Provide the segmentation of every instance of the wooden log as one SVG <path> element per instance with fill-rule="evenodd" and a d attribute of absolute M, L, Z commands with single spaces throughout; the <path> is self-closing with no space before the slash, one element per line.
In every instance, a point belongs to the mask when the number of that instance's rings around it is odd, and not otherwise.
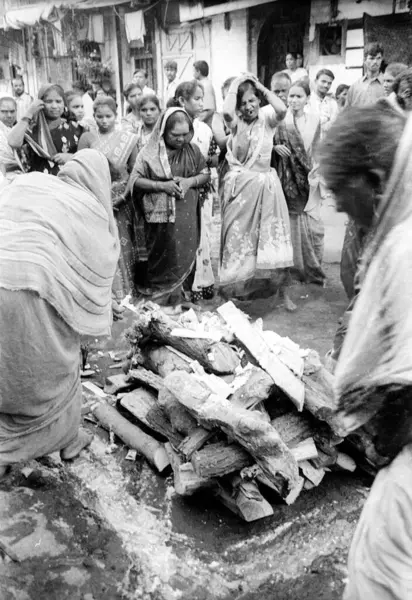
<path fill-rule="evenodd" d="M 181 354 L 166 346 L 158 346 L 151 344 L 144 347 L 144 353 L 145 365 L 163 378 L 172 372 L 182 370 L 188 372 L 192 371 L 190 364 L 191 360 L 187 357 L 183 358 Z"/>
<path fill-rule="evenodd" d="M 125 374 L 119 374 L 107 377 L 105 382 L 104 393 L 112 395 L 116 394 L 122 391 L 127 391 L 131 389 L 137 385 L 133 381 L 129 381 Z"/>
<path fill-rule="evenodd" d="M 216 374 L 224 374 L 233 373 L 240 364 L 240 358 L 236 351 L 228 344 L 224 342 L 215 342 L 203 339 L 193 339 L 175 336 L 171 334 L 175 328 L 181 326 L 177 322 L 171 319 L 160 310 L 153 310 L 148 317 L 146 314 L 140 323 L 140 327 L 143 334 L 165 345 L 169 345 L 190 357 L 191 359 L 196 360 L 206 369 Z M 139 327 L 139 320 L 134 325 L 134 327 Z"/>
<path fill-rule="evenodd" d="M 318 457 L 317 449 L 315 444 L 313 438 L 308 438 L 300 442 L 295 446 L 289 448 L 293 456 L 298 463 L 302 461 L 313 459 Z"/>
<path fill-rule="evenodd" d="M 258 367 L 254 367 L 250 371 L 249 380 L 233 393 L 230 399 L 233 405 L 245 408 L 253 408 L 269 397 L 274 386 L 274 381 L 264 370 Z"/>
<path fill-rule="evenodd" d="M 217 485 L 216 481 L 212 479 L 199 477 L 195 472 L 191 463 L 184 462 L 181 456 L 172 447 L 168 442 L 164 445 L 173 470 L 174 476 L 174 487 L 177 494 L 184 496 L 189 496 L 200 490 L 213 487 Z"/>
<path fill-rule="evenodd" d="M 255 328 L 252 327 L 247 317 L 243 312 L 236 308 L 232 302 L 228 302 L 217 309 L 220 315 L 221 314 L 232 330 L 236 337 L 249 352 L 263 369 L 270 375 L 276 385 L 285 392 L 295 405 L 300 412 L 303 408 L 305 392 L 303 383 L 299 378 L 294 375 L 290 369 L 286 367 L 267 343 L 262 333 Z"/>
<path fill-rule="evenodd" d="M 158 391 L 164 388 L 163 379 L 158 375 L 142 367 L 138 367 L 130 370 L 127 375 L 127 380 L 133 382 L 137 383 L 139 385 L 144 384 Z"/>
<path fill-rule="evenodd" d="M 224 505 L 247 522 L 251 522 L 274 514 L 273 509 L 269 502 L 264 498 L 255 482 L 242 480 L 240 476 L 232 476 L 223 482 L 219 480 L 219 485 L 215 492 L 216 495 Z"/>
<path fill-rule="evenodd" d="M 154 431 L 165 437 L 177 448 L 184 438 L 179 433 L 174 430 L 170 422 L 157 402 L 154 394 L 143 388 L 139 388 L 127 394 L 121 399 L 120 404 L 142 423 Z"/>
<path fill-rule="evenodd" d="M 271 422 L 285 443 L 289 445 L 292 444 L 296 444 L 310 437 L 313 437 L 315 432 L 310 421 L 305 414 L 291 412 L 275 418 Z"/>
<path fill-rule="evenodd" d="M 306 479 L 310 481 L 314 486 L 318 486 L 324 478 L 325 474 L 325 469 L 318 469 L 313 466 L 309 461 L 303 461 L 299 463 L 299 468 L 302 473 Z"/>
<path fill-rule="evenodd" d="M 202 427 L 198 427 L 194 430 L 183 440 L 178 449 L 183 455 L 188 460 L 190 460 L 194 452 L 200 449 L 215 435 L 215 431 L 206 429 Z"/>
<path fill-rule="evenodd" d="M 272 330 L 266 330 L 262 332 L 267 344 L 273 348 L 274 348 L 280 360 L 296 375 L 300 378 L 304 371 L 305 361 L 300 354 L 299 350 L 300 350 L 299 346 L 287 339 L 283 338 Z"/>
<path fill-rule="evenodd" d="M 342 452 L 338 452 L 338 454 L 336 462 L 336 467 L 338 467 L 343 470 L 350 471 L 348 472 L 353 472 L 355 471 L 357 466 L 355 461 L 353 458 L 346 454 Z"/>
<path fill-rule="evenodd" d="M 311 460 L 312 465 L 316 468 L 320 469 L 324 469 L 332 466 L 336 463 L 338 452 L 335 448 L 334 451 L 331 455 L 324 452 L 318 448 L 318 457 Z"/>
<path fill-rule="evenodd" d="M 194 452 L 190 460 L 196 473 L 201 477 L 220 477 L 240 470 L 253 463 L 252 457 L 242 448 L 237 444 L 228 444 L 225 442 L 219 442 L 205 446 L 202 450 Z"/>
<path fill-rule="evenodd" d="M 304 374 L 301 378 L 305 385 L 305 407 L 316 419 L 327 422 L 334 433 L 341 437 L 345 431 L 340 418 L 335 412 L 334 399 L 334 376 L 322 366 L 322 367 L 310 375 Z"/>
<path fill-rule="evenodd" d="M 187 435 L 196 429 L 198 425 L 197 422 L 187 410 L 169 390 L 164 387 L 159 393 L 158 402 L 165 412 L 174 430 L 182 434 Z"/>
<path fill-rule="evenodd" d="M 152 438 L 136 426 L 131 424 L 129 421 L 119 414 L 117 410 L 106 403 L 100 402 L 93 407 L 93 413 L 103 427 L 114 432 L 129 448 L 134 449 L 146 457 L 149 462 L 154 465 L 159 472 L 163 471 L 168 467 L 170 463 L 163 444 Z"/>
<path fill-rule="evenodd" d="M 165 385 L 196 418 L 201 423 L 207 423 L 208 427 L 220 427 L 230 438 L 234 439 L 250 453 L 255 459 L 269 479 L 275 480 L 280 475 L 285 479 L 287 495 L 298 483 L 298 469 L 297 464 L 291 452 L 271 424 L 266 422 L 257 411 L 251 411 L 233 406 L 230 401 L 211 394 L 205 387 L 188 374 L 183 372 L 177 372 L 169 375 L 165 380 Z"/>

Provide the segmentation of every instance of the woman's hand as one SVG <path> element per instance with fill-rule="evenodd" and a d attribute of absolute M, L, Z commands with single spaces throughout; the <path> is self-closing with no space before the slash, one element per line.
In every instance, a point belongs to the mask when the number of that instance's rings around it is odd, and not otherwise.
<path fill-rule="evenodd" d="M 27 111 L 25 116 L 31 120 L 37 116 L 40 111 L 44 108 L 44 104 L 43 100 L 37 99 L 32 102 Z"/>
<path fill-rule="evenodd" d="M 192 187 L 191 184 L 190 179 L 186 178 L 176 178 L 178 181 L 180 188 L 180 198 L 184 198 L 189 189 Z"/>
<path fill-rule="evenodd" d="M 114 321 L 121 320 L 123 319 L 123 313 L 126 309 L 118 303 L 116 299 L 112 299 L 112 309 L 113 317 Z"/>
<path fill-rule="evenodd" d="M 171 196 L 174 196 L 181 197 L 181 188 L 179 185 L 180 178 L 176 178 L 176 180 L 172 180 L 159 183 L 158 190 L 163 192 Z"/>
<path fill-rule="evenodd" d="M 289 148 L 286 146 L 281 144 L 279 145 L 275 145 L 274 148 L 275 152 L 280 156 L 283 158 L 287 158 L 291 156 L 291 152 Z"/>
<path fill-rule="evenodd" d="M 53 162 L 54 162 L 59 165 L 63 165 L 67 163 L 72 157 L 73 155 L 69 153 L 58 153 L 52 157 Z"/>

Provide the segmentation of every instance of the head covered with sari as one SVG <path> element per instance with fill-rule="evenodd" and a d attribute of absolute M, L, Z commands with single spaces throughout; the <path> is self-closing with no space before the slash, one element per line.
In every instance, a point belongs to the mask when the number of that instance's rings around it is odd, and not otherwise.
<path fill-rule="evenodd" d="M 129 180 L 129 186 L 131 190 L 138 177 L 150 179 L 156 181 L 168 181 L 173 179 L 165 138 L 165 134 L 171 130 L 178 115 L 183 115 L 189 126 L 189 133 L 182 148 L 173 151 L 173 159 L 194 165 L 197 160 L 197 155 L 190 142 L 194 134 L 192 121 L 184 109 L 177 107 L 171 107 L 159 118 L 146 145 L 139 154 Z M 176 214 L 175 198 L 163 192 L 145 193 L 143 201 L 143 209 L 146 220 L 150 223 L 160 223 L 175 222 Z"/>
<path fill-rule="evenodd" d="M 87 149 L 79 152 L 63 167 L 57 177 L 37 172 L 22 175 L 3 190 L 0 211 L 0 287 L 9 290 L 31 290 L 51 304 L 63 320 L 76 332 L 87 335 L 106 335 L 110 333 L 111 321 L 111 288 L 119 254 L 119 242 L 111 204 L 109 167 L 106 158 L 96 150 Z"/>
<path fill-rule="evenodd" d="M 359 223 L 370 226 L 371 230 L 358 270 L 356 285 L 358 294 L 335 374 L 335 383 L 339 414 L 344 435 L 367 423 L 383 409 L 390 409 L 391 395 L 395 391 L 395 396 L 412 385 L 412 240 L 410 232 L 412 227 L 412 117 L 405 123 L 405 118 L 396 111 L 379 103 L 373 107 L 352 110 L 342 115 L 331 129 L 321 152 L 321 165 L 327 181 L 336 195 L 338 208 L 349 212 Z M 375 195 L 366 196 L 365 189 L 376 189 Z M 335 162 L 338 155 L 342 158 L 340 165 Z M 336 188 L 336 184 L 341 187 L 340 193 Z"/>

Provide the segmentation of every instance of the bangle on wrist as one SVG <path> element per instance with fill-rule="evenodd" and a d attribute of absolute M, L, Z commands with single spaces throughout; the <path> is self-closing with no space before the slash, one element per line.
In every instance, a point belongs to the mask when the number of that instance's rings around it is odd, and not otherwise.
<path fill-rule="evenodd" d="M 31 119 L 31 118 L 27 116 L 23 116 L 20 120 L 25 122 L 30 123 Z"/>

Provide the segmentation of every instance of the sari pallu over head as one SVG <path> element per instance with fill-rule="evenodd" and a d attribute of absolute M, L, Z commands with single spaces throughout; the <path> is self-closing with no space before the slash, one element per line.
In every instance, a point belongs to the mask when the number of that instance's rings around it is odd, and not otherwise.
<path fill-rule="evenodd" d="M 63 167 L 57 177 L 36 172 L 22 175 L 2 190 L 0 209 L 0 287 L 9 290 L 32 290 L 54 307 L 63 320 L 77 333 L 87 335 L 106 335 L 110 333 L 111 321 L 111 288 L 119 253 L 119 241 L 111 204 L 110 189 L 110 173 L 106 158 L 99 151 L 88 149 L 79 152 Z"/>
<path fill-rule="evenodd" d="M 391 175 L 378 208 L 369 243 L 364 251 L 357 276 L 357 286 L 360 290 L 351 318 L 336 371 L 335 388 L 343 436 L 371 420 L 384 405 L 385 394 L 379 394 L 379 389 L 394 390 L 412 386 L 412 240 L 411 236 L 412 220 L 412 117 L 409 118 L 395 157 Z"/>
<path fill-rule="evenodd" d="M 194 133 L 192 122 L 184 109 L 175 107 L 168 109 L 158 120 L 147 144 L 139 153 L 129 181 L 129 189 L 133 190 L 134 183 L 139 178 L 146 178 L 155 181 L 169 181 L 173 179 L 164 137 L 167 121 L 174 112 L 181 112 L 187 115 L 190 128 L 190 133 L 186 144 L 180 149 L 174 151 L 174 160 L 186 164 L 187 168 L 194 167 L 197 161 L 195 152 L 190 143 Z M 145 192 L 142 196 L 142 206 L 145 219 L 148 223 L 174 223 L 176 219 L 176 209 L 175 198 L 163 192 Z"/>

